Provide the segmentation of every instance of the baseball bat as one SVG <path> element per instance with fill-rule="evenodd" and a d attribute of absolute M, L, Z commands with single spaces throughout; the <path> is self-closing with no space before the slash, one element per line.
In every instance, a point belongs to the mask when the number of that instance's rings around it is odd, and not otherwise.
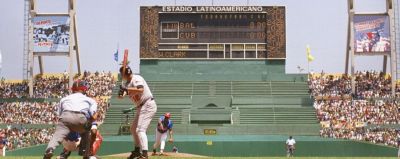
<path fill-rule="evenodd" d="M 122 75 L 121 75 L 123 79 L 125 76 L 125 72 L 127 65 L 128 61 L 127 63 L 128 59 L 128 49 L 125 49 L 124 52 L 124 56 L 122 66 Z"/>

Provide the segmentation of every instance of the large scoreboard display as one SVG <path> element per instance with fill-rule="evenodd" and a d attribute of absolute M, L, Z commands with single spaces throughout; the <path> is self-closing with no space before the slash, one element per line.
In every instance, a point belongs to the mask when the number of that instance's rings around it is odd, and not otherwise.
<path fill-rule="evenodd" d="M 140 55 L 141 59 L 285 59 L 286 55 L 285 11 L 285 7 L 278 6 L 155 6 L 151 7 L 140 7 Z"/>

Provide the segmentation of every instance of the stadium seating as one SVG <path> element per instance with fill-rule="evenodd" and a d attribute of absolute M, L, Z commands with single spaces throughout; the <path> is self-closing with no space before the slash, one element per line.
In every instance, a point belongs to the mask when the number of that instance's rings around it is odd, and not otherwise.
<path fill-rule="evenodd" d="M 278 129 L 284 134 L 286 130 L 290 130 L 294 127 L 310 127 L 311 129 L 300 132 L 303 134 L 317 134 L 319 127 L 312 104 L 308 91 L 308 87 L 306 82 L 283 81 L 147 81 L 157 103 L 158 109 L 150 127 L 154 127 L 159 117 L 166 112 L 171 112 L 173 116 L 173 120 L 177 131 L 186 131 L 189 127 L 192 129 L 201 125 L 220 125 L 223 133 L 230 133 L 229 129 L 232 130 L 242 126 L 248 127 L 248 132 L 242 132 L 248 134 L 258 130 L 252 128 L 262 125 L 274 131 L 265 131 L 271 134 L 278 133 Z M 113 95 L 110 102 L 111 105 L 106 117 L 103 127 L 113 126 L 115 129 L 107 128 L 107 134 L 117 134 L 116 125 L 120 125 L 125 123 L 126 117 L 121 110 L 132 108 L 133 104 L 128 98 L 120 99 L 117 98 L 118 86 L 119 82 L 113 91 Z M 133 119 L 134 111 L 128 114 L 128 122 Z M 237 125 L 234 127 L 226 126 L 232 124 Z"/>

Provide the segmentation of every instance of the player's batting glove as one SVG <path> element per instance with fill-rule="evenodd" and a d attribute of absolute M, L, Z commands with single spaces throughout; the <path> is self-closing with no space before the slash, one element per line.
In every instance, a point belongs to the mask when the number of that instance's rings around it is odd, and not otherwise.
<path fill-rule="evenodd" d="M 123 97 L 128 90 L 127 89 L 127 88 L 121 85 L 120 86 L 120 90 L 119 88 L 118 96 Z"/>
<path fill-rule="evenodd" d="M 174 141 L 171 137 L 168 141 L 169 143 L 173 143 Z"/>

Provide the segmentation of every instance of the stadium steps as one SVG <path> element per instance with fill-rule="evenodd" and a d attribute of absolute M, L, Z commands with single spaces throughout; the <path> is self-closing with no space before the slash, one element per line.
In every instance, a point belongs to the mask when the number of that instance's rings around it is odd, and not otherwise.
<path fill-rule="evenodd" d="M 240 115 L 240 124 L 317 124 L 318 122 L 315 115 L 315 111 L 310 108 L 299 108 L 283 107 L 261 108 L 257 107 L 259 108 L 248 108 L 240 109 L 239 107 Z"/>
<path fill-rule="evenodd" d="M 277 133 L 281 130 L 288 130 L 299 129 L 302 127 L 310 127 L 313 129 L 306 129 L 302 130 L 302 134 L 317 134 L 319 128 L 308 90 L 308 86 L 306 82 L 280 81 L 147 81 L 158 106 L 158 110 L 151 123 L 151 127 L 154 127 L 159 117 L 166 112 L 171 112 L 176 131 L 194 133 L 188 130 L 191 129 L 196 130 L 196 133 L 202 133 L 202 125 L 212 124 L 213 121 L 223 121 L 218 124 L 217 128 L 223 130 L 222 133 L 233 133 L 232 130 L 239 130 L 236 128 L 251 128 L 247 134 L 258 133 L 257 126 L 269 127 L 262 130 L 264 133 L 271 134 Z M 121 110 L 133 107 L 132 102 L 127 98 L 122 99 L 117 99 L 118 88 L 119 82 L 113 90 L 113 94 L 110 102 L 111 106 L 106 115 L 105 124 L 110 134 L 116 134 L 120 125 L 124 123 L 125 117 Z M 231 119 L 236 122 L 232 125 L 225 122 Z M 218 109 L 210 109 L 206 107 L 215 105 Z M 135 112 L 131 112 L 129 116 L 129 123 Z M 198 119 L 204 122 L 192 122 Z"/>

